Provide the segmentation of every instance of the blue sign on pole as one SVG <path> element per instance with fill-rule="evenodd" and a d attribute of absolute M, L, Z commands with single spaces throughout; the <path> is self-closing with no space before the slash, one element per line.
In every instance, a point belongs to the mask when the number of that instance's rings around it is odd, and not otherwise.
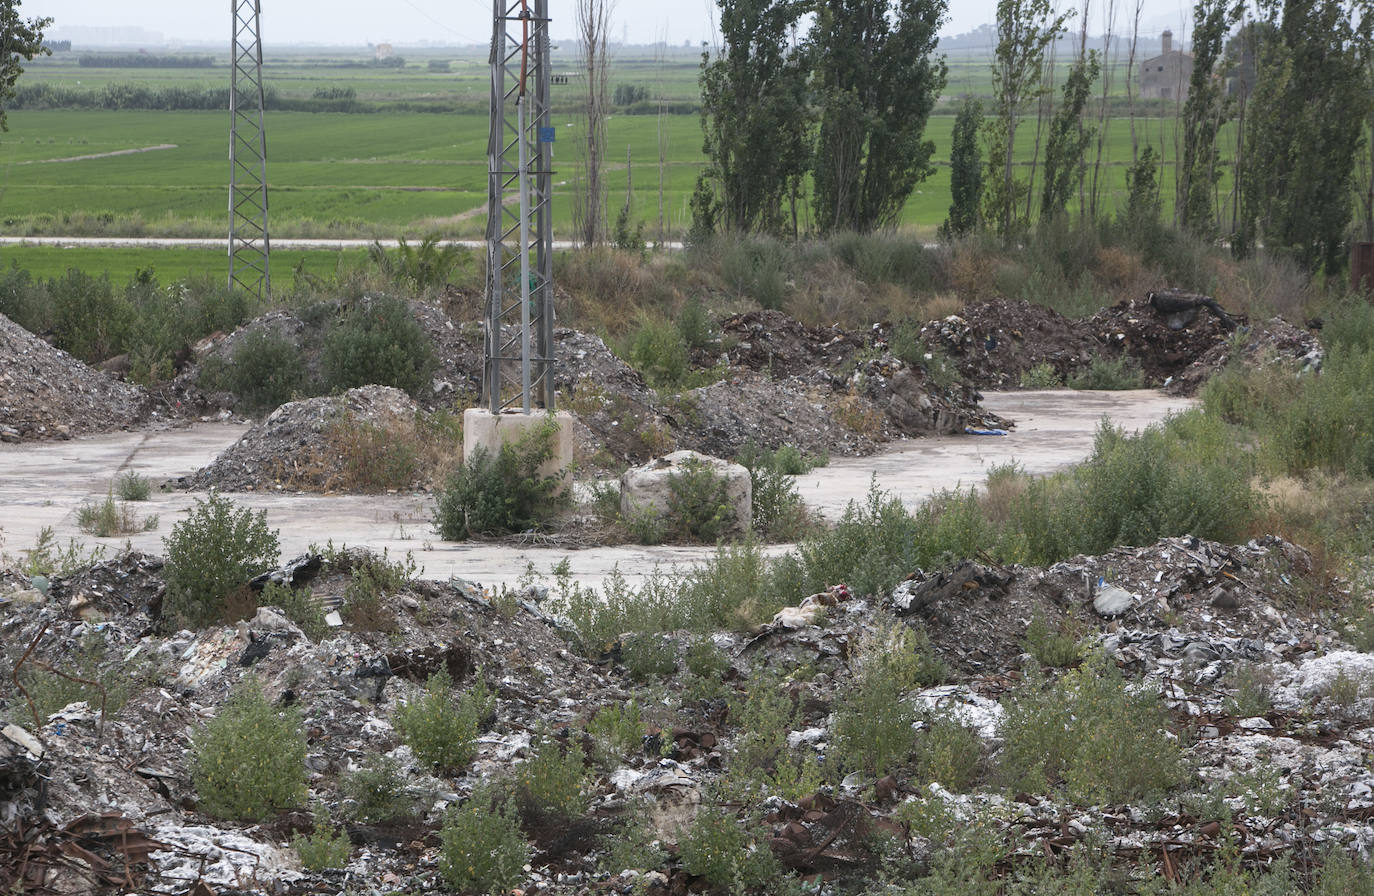
<path fill-rule="evenodd" d="M 541 143 L 555 143 L 556 129 L 553 127 L 538 127 L 538 141 Z"/>

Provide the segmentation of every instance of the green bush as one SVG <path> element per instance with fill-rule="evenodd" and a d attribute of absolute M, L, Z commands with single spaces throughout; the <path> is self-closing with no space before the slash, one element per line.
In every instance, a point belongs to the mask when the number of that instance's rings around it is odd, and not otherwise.
<path fill-rule="evenodd" d="M 637 329 L 627 340 L 626 361 L 643 375 L 646 382 L 654 388 L 674 388 L 683 382 L 689 366 L 688 345 L 678 327 L 669 321 L 645 317 L 641 320 Z"/>
<path fill-rule="evenodd" d="M 323 810 L 316 810 L 314 831 L 308 836 L 296 835 L 292 837 L 291 844 L 301 861 L 302 867 L 309 871 L 319 871 L 327 869 L 345 867 L 350 857 L 353 848 L 345 831 L 336 832 L 326 819 Z"/>
<path fill-rule="evenodd" d="M 306 739 L 295 710 L 279 710 L 267 702 L 256 680 L 250 677 L 241 684 L 221 710 L 192 741 L 192 777 L 201 808 L 209 814 L 227 819 L 262 820 L 279 810 L 299 806 L 306 796 Z"/>
<path fill-rule="evenodd" d="M 727 494 L 727 482 L 710 464 L 697 458 L 689 458 L 678 471 L 671 472 L 666 480 L 668 489 L 666 521 L 671 537 L 714 544 L 739 524 L 736 511 Z"/>
<path fill-rule="evenodd" d="M 463 805 L 450 809 L 439 833 L 441 841 L 439 867 L 441 876 L 450 887 L 461 893 L 500 893 L 508 891 L 522 880 L 524 865 L 530 860 L 531 851 L 520 829 L 519 821 L 508 802 L 496 803 L 490 790 L 478 789 Z"/>
<path fill-rule="evenodd" d="M 1127 684 L 1113 661 L 1098 653 L 1052 684 L 1035 668 L 1004 703 L 1007 711 L 1002 727 L 1001 772 L 1012 788 L 1040 794 L 1061 787 L 1069 798 L 1082 803 L 1121 802 L 1160 795 L 1182 784 L 1188 777 L 1177 740 L 1168 735 L 1166 714 L 1157 693 Z"/>
<path fill-rule="evenodd" d="M 408 302 L 388 297 L 363 298 L 352 306 L 326 335 L 321 360 L 326 387 L 332 391 L 341 391 L 368 384 L 386 385 L 401 389 L 417 399 L 427 390 L 435 363 L 433 343 L 411 313 Z"/>
<path fill-rule="evenodd" d="M 115 493 L 121 500 L 135 502 L 148 500 L 151 494 L 151 484 L 147 478 L 133 471 L 128 471 L 116 478 L 115 487 Z"/>
<path fill-rule="evenodd" d="M 254 576 L 276 565 L 280 556 L 277 532 L 268 528 L 265 512 L 236 507 L 232 501 L 212 492 L 206 500 L 197 500 L 185 520 L 176 524 L 164 541 L 166 564 L 164 571 L 166 590 L 163 606 L 163 617 L 178 619 L 191 626 L 200 627 L 215 621 L 221 612 L 223 599 L 231 590 L 244 584 Z"/>
<path fill-rule="evenodd" d="M 798 720 L 798 707 L 787 687 L 788 682 L 779 675 L 766 671 L 755 674 L 744 690 L 731 693 L 729 719 L 738 726 L 739 734 L 730 758 L 730 773 L 735 779 L 752 780 L 772 771 L 787 751 L 787 735 Z"/>
<path fill-rule="evenodd" d="M 830 585 L 844 583 L 858 596 L 886 594 L 916 568 L 915 555 L 919 524 L 897 497 L 880 491 L 875 480 L 863 502 L 851 501 L 840 519 L 832 528 L 804 541 L 798 546 L 796 560 L 796 589 L 793 594 L 780 596 L 787 602 L 821 591 Z"/>
<path fill-rule="evenodd" d="M 746 449 L 736 460 L 748 469 L 751 481 L 752 530 L 761 538 L 771 541 L 795 541 L 805 532 L 809 521 L 805 506 L 791 477 L 807 470 L 807 461 L 794 446 L 785 446 L 772 453 Z"/>
<path fill-rule="evenodd" d="M 1035 390 L 1048 390 L 1061 388 L 1063 384 L 1062 379 L 1052 365 L 1046 362 L 1033 366 L 1021 374 L 1019 382 L 1020 388 Z"/>
<path fill-rule="evenodd" d="M 299 627 L 306 636 L 314 641 L 318 641 L 328 633 L 329 627 L 326 621 L 326 615 L 322 602 L 312 594 L 308 588 L 295 589 L 269 581 L 264 587 L 258 599 L 259 606 L 275 606 L 282 610 L 288 619 Z"/>
<path fill-rule="evenodd" d="M 442 669 L 429 677 L 425 691 L 399 706 L 396 713 L 396 728 L 405 743 L 410 746 L 419 760 L 441 772 L 452 772 L 465 768 L 475 755 L 475 744 L 482 722 L 495 711 L 495 699 L 480 677 L 455 706 L 451 692 L 453 682 L 447 671 Z"/>
<path fill-rule="evenodd" d="M 587 724 L 587 731 L 597 746 L 600 755 L 612 762 L 639 752 L 642 746 L 645 730 L 638 702 L 632 699 L 623 705 L 619 703 L 601 707 Z"/>
<path fill-rule="evenodd" d="M 704 350 L 712 346 L 717 339 L 716 327 L 704 303 L 698 297 L 691 297 L 683 305 L 676 318 L 676 327 L 683 342 L 690 351 Z"/>
<path fill-rule="evenodd" d="M 708 251 L 719 258 L 719 270 L 728 287 L 742 297 L 752 298 L 762 308 L 776 310 L 783 308 L 788 289 L 788 273 L 796 260 L 785 243 L 770 237 L 732 235 L 715 240 Z"/>
<path fill-rule="evenodd" d="M 1067 383 L 1070 388 L 1081 390 L 1124 390 L 1139 389 L 1144 386 L 1144 375 L 1137 362 L 1127 354 L 1113 359 L 1095 358 L 1088 367 L 1070 376 Z"/>
<path fill-rule="evenodd" d="M 699 811 L 679 841 L 678 847 L 684 870 L 705 880 L 713 887 L 733 893 L 763 893 L 775 886 L 782 875 L 782 869 L 763 837 L 747 830 L 733 817 L 718 809 L 704 809 Z"/>
<path fill-rule="evenodd" d="M 405 793 L 405 781 L 400 763 L 387 756 L 373 756 L 361 767 L 344 776 L 339 786 L 346 801 L 345 812 L 349 818 L 367 824 L 384 824 L 412 817 L 415 813 L 415 802 Z"/>
<path fill-rule="evenodd" d="M 244 335 L 235 345 L 229 359 L 213 356 L 200 366 L 197 378 L 200 388 L 210 391 L 226 391 L 235 395 L 243 409 L 251 413 L 270 411 L 298 396 L 301 392 L 314 392 L 309 388 L 301 347 L 285 335 L 265 330 L 255 330 Z"/>
<path fill-rule="evenodd" d="M 540 474 L 539 467 L 552 458 L 556 424 L 551 418 L 516 441 L 503 444 L 495 455 L 479 447 L 455 473 L 450 476 L 436 494 L 437 506 L 435 524 L 442 538 L 449 540 L 464 540 L 473 534 L 498 534 L 521 531 L 536 526 L 569 499 L 559 491 L 561 478 Z"/>
<path fill-rule="evenodd" d="M 919 781 L 937 782 L 950 791 L 963 792 L 968 790 L 976 777 L 982 744 L 976 732 L 962 725 L 948 713 L 938 712 L 929 715 L 925 720 L 925 726 L 916 743 L 916 774 Z"/>
<path fill-rule="evenodd" d="M 427 235 L 418 245 L 412 246 L 403 238 L 399 240 L 397 248 L 389 251 L 375 240 L 368 250 L 369 260 L 392 285 L 402 290 L 423 292 L 441 288 L 449 282 L 455 272 L 466 264 L 471 254 L 468 248 L 455 244 L 441 245 L 439 235 Z"/>
<path fill-rule="evenodd" d="M 69 269 L 63 277 L 50 281 L 49 289 L 52 303 L 52 326 L 57 346 L 88 363 L 97 363 L 126 351 L 131 333 L 135 330 L 136 318 L 134 310 L 123 296 L 117 296 L 107 276 L 98 279 L 75 269 Z"/>
<path fill-rule="evenodd" d="M 917 650 L 918 636 L 906 626 L 899 625 L 877 635 L 860 649 L 857 674 L 844 691 L 835 714 L 835 760 L 845 770 L 861 770 L 879 778 L 909 760 L 915 748 L 913 726 L 916 716 L 906 693 L 918 685 L 926 671 L 926 662 Z"/>
<path fill-rule="evenodd" d="M 117 503 L 111 495 L 99 503 L 83 503 L 77 510 L 77 524 L 82 531 L 100 537 L 108 537 L 131 534 L 142 531 L 150 531 L 157 528 L 159 518 L 155 514 L 140 520 L 134 510 L 125 503 Z"/>
<path fill-rule="evenodd" d="M 571 738 L 565 743 L 547 736 L 541 736 L 536 739 L 530 757 L 515 769 L 516 786 L 520 804 L 525 811 L 534 814 L 566 819 L 580 815 L 586 810 L 588 800 L 584 791 L 587 778 L 584 753 L 577 741 Z"/>
<path fill-rule="evenodd" d="M 1036 612 L 1027 627 L 1023 641 L 1023 648 L 1041 665 L 1053 668 L 1070 667 L 1078 664 L 1082 657 L 1082 651 L 1077 637 L 1070 631 L 1066 631 L 1064 626 L 1052 631 L 1043 613 Z"/>

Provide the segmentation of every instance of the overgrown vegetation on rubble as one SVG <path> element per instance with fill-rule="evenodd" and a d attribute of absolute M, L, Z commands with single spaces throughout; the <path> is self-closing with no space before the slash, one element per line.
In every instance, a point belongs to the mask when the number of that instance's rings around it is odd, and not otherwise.
<path fill-rule="evenodd" d="M 186 519 L 176 523 L 165 540 L 167 589 L 163 605 L 163 616 L 196 627 L 218 620 L 224 609 L 225 598 L 235 589 L 244 588 L 247 580 L 275 566 L 280 554 L 277 533 L 268 527 L 265 512 L 237 506 L 229 499 L 213 492 L 205 499 L 197 499 Z"/>
<path fill-rule="evenodd" d="M 195 737 L 192 748 L 192 774 L 200 807 L 207 813 L 228 819 L 261 820 L 279 811 L 300 805 L 306 794 L 306 741 L 299 716 L 293 708 L 281 709 L 268 703 L 257 680 L 249 678 L 240 686 L 216 716 Z"/>

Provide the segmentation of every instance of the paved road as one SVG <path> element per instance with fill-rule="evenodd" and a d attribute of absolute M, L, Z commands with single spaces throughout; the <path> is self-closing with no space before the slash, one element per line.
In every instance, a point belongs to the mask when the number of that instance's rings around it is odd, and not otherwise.
<path fill-rule="evenodd" d="M 880 486 L 914 506 L 939 488 L 978 484 L 991 466 L 1014 460 L 1030 473 L 1045 473 L 1082 459 L 1090 451 L 1095 429 L 1104 416 L 1131 431 L 1188 406 L 1188 401 L 1152 392 L 1047 392 L 988 393 L 984 405 L 1018 424 L 1008 436 L 964 436 L 909 440 L 871 458 L 835 458 L 830 464 L 797 479 L 802 498 L 833 520 L 852 499 L 862 499 L 875 475 Z M 121 432 L 63 442 L 0 446 L 0 549 L 13 555 L 34 543 L 41 528 L 50 526 L 64 543 L 71 537 L 116 551 L 127 542 L 139 549 L 160 554 L 163 538 L 193 503 L 194 495 L 155 493 L 151 501 L 134 505 L 141 515 L 158 514 L 159 529 L 125 538 L 96 539 L 78 531 L 75 512 L 84 502 L 104 500 L 116 475 L 132 469 L 156 482 L 183 475 L 203 466 L 246 431 L 243 424 L 199 424 L 186 429 L 160 432 Z M 595 587 L 615 567 L 634 581 L 657 566 L 690 563 L 710 554 L 708 549 L 628 546 L 575 550 L 438 541 L 431 528 L 431 500 L 425 495 L 320 496 L 285 493 L 244 493 L 234 499 L 267 512 L 269 524 L 280 531 L 283 555 L 289 558 L 314 543 L 366 545 L 398 555 L 411 551 L 429 579 L 457 575 L 486 584 L 513 583 L 531 563 L 542 574 L 567 556 L 576 580 Z"/>

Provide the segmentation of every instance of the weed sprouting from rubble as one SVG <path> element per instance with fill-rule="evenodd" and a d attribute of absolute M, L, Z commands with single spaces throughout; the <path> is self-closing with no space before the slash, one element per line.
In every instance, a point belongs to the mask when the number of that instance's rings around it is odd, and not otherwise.
<path fill-rule="evenodd" d="M 192 751 L 192 775 L 200 805 L 207 813 L 228 819 L 261 820 L 279 811 L 301 805 L 306 795 L 306 739 L 295 709 L 279 709 L 268 703 L 257 680 L 246 679 L 216 716 L 195 739 Z"/>

